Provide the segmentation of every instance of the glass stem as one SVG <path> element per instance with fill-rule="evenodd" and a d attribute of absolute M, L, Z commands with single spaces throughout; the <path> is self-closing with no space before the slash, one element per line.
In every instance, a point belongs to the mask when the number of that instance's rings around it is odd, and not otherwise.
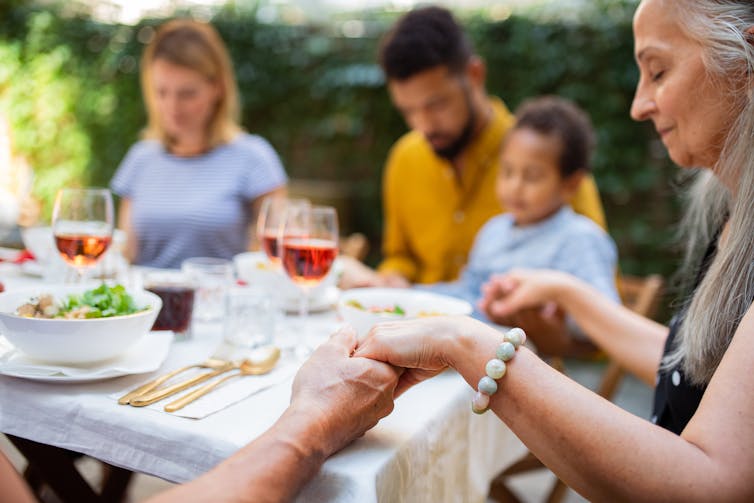
<path fill-rule="evenodd" d="M 308 310 L 309 298 L 309 289 L 305 287 L 301 289 L 302 291 L 299 301 L 299 309 L 300 331 L 301 343 L 299 347 L 302 358 L 306 358 L 310 354 L 312 349 L 309 344 Z"/>

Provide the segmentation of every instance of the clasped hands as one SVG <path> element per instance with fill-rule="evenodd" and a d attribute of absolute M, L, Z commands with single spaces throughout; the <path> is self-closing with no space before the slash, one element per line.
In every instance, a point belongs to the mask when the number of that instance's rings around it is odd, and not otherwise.
<path fill-rule="evenodd" d="M 392 411 L 394 399 L 410 387 L 449 368 L 458 368 L 458 362 L 476 349 L 472 341 L 484 336 L 496 338 L 498 333 L 488 325 L 468 317 L 429 317 L 415 320 L 379 323 L 360 343 L 353 328 L 346 327 L 333 334 L 329 340 L 320 346 L 303 366 L 294 380 L 291 405 L 303 410 L 319 425 L 330 455 L 364 433 Z M 531 331 L 535 320 L 539 320 L 538 329 L 562 326 L 563 315 L 547 297 L 548 288 L 557 277 L 535 271 L 517 271 L 506 275 L 493 277 L 484 288 L 480 308 L 494 321 L 517 326 L 523 325 Z"/>

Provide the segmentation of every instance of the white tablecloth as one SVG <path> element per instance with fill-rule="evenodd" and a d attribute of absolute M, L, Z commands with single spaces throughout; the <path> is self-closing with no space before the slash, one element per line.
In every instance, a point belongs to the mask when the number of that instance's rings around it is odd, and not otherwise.
<path fill-rule="evenodd" d="M 211 468 L 265 431 L 278 418 L 289 402 L 291 379 L 200 420 L 185 419 L 161 412 L 118 405 L 109 395 L 144 381 L 150 375 L 136 375 L 87 384 L 49 384 L 0 375 L 0 431 L 39 442 L 81 452 L 112 464 L 177 482 L 190 480 Z M 522 444 L 492 413 L 476 416 L 470 410 L 471 388 L 455 372 L 447 372 L 410 390 L 397 400 L 394 412 L 366 435 L 327 461 L 318 475 L 302 491 L 298 501 L 393 502 L 484 501 L 490 480 L 502 469 L 525 452 Z M 210 356 L 219 341 L 219 330 L 204 327 L 193 341 L 174 343 L 166 361 L 155 375 Z M 333 311 L 313 316 L 313 325 L 323 327 L 337 324 Z M 29 281 L 2 274 L 7 270 L 0 270 L 0 280 L 10 289 Z"/>

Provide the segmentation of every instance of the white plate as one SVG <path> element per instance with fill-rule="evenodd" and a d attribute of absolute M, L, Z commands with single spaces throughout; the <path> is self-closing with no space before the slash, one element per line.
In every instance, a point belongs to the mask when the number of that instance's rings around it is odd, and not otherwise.
<path fill-rule="evenodd" d="M 54 383 L 82 383 L 98 381 L 126 375 L 150 372 L 158 369 L 167 356 L 173 337 L 173 333 L 168 331 L 151 332 L 126 353 L 119 357 L 96 365 L 66 366 L 45 364 L 29 358 L 11 346 L 4 338 L 0 337 L 0 374 L 38 381 Z"/>
<path fill-rule="evenodd" d="M 335 308 L 340 296 L 340 289 L 334 286 L 329 286 L 321 292 L 317 292 L 311 295 L 309 299 L 308 311 L 313 313 L 326 311 Z M 293 298 L 287 298 L 283 304 L 283 309 L 288 313 L 297 314 L 299 311 L 299 299 Z"/>

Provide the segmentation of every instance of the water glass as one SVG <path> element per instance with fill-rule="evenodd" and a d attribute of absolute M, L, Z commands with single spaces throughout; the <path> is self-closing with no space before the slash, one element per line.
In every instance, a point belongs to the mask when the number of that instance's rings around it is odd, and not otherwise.
<path fill-rule="evenodd" d="M 236 348 L 245 349 L 251 349 L 272 344 L 276 319 L 279 315 L 277 306 L 272 298 L 264 289 L 257 287 L 245 287 L 237 286 L 229 289 L 226 296 L 223 334 L 225 343 Z"/>
<path fill-rule="evenodd" d="M 194 311 L 194 319 L 201 321 L 217 321 L 223 318 L 225 310 L 224 300 L 227 290 L 233 283 L 233 266 L 231 261 L 225 259 L 205 257 L 196 257 L 183 260 L 181 269 L 196 286 L 196 295 Z"/>

